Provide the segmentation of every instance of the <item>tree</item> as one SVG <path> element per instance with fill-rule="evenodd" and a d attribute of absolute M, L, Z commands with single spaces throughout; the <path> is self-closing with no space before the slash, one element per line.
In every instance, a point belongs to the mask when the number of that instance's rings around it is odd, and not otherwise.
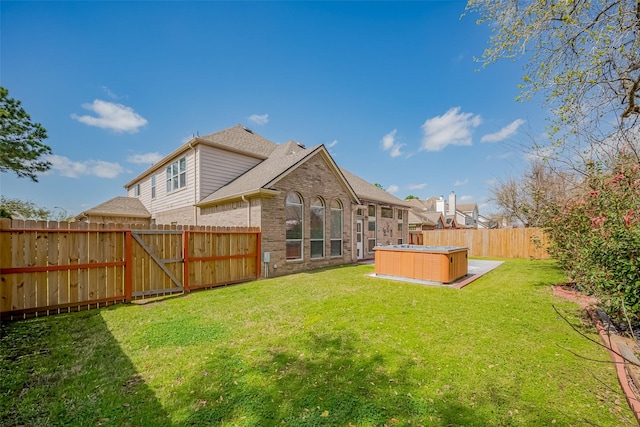
<path fill-rule="evenodd" d="M 409 195 L 405 197 L 405 200 L 418 199 L 419 201 L 419 197 L 418 197 L 414 195 Z"/>
<path fill-rule="evenodd" d="M 382 184 L 378 183 L 374 183 L 374 186 L 382 190 L 385 190 L 386 191 Z"/>
<path fill-rule="evenodd" d="M 26 201 L 15 198 L 7 198 L 4 196 L 0 196 L 0 211 L 3 211 L 5 215 L 9 215 L 4 217 L 16 218 L 19 217 L 24 219 L 45 220 L 50 219 L 52 215 L 51 211 L 45 208 L 41 207 L 30 201 Z"/>
<path fill-rule="evenodd" d="M 502 217 L 518 222 L 527 227 L 540 227 L 544 225 L 550 214 L 550 209 L 559 206 L 564 206 L 571 198 L 580 184 L 575 175 L 552 168 L 550 164 L 539 159 L 535 159 L 519 179 L 511 178 L 501 181 L 491 188 L 491 199 L 497 206 Z"/>
<path fill-rule="evenodd" d="M 46 130 L 38 123 L 32 123 L 29 115 L 21 106 L 21 102 L 8 96 L 8 90 L 0 86 L 0 172 L 14 171 L 18 177 L 26 177 L 37 183 L 37 173 L 43 172 L 51 168 L 51 163 L 42 158 L 51 153 L 51 148 L 41 142 L 47 138 Z"/>
<path fill-rule="evenodd" d="M 548 156 L 564 161 L 567 165 L 585 174 L 587 163 L 593 160 L 607 160 L 625 146 L 632 151 L 636 158 L 640 158 L 637 127 L 640 119 L 640 1 L 633 0 L 468 0 L 467 12 L 480 14 L 479 22 L 492 24 L 492 37 L 480 61 L 487 65 L 503 58 L 527 57 L 520 99 L 525 100 L 542 91 L 552 112 L 550 132 L 554 151 L 547 151 Z"/>

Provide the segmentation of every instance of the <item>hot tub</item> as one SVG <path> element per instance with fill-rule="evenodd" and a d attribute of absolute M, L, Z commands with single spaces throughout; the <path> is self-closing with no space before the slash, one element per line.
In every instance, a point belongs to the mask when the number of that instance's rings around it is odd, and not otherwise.
<path fill-rule="evenodd" d="M 412 279 L 450 283 L 468 274 L 468 247 L 444 246 L 395 245 L 375 247 L 375 275 L 403 277 Z"/>

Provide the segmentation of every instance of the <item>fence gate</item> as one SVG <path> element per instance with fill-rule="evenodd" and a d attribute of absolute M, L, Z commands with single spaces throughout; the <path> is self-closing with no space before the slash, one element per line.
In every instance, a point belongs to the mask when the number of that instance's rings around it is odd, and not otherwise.
<path fill-rule="evenodd" d="M 99 307 L 103 305 L 166 294 L 179 293 L 254 280 L 260 276 L 260 228 L 242 228 L 182 226 L 136 226 L 117 224 L 64 223 L 8 220 L 0 217 L 0 320 L 12 319 Z"/>
<path fill-rule="evenodd" d="M 136 230 L 131 232 L 131 236 L 134 242 L 132 246 L 132 297 L 137 298 L 165 293 L 183 292 L 183 264 L 182 231 L 172 230 Z"/>

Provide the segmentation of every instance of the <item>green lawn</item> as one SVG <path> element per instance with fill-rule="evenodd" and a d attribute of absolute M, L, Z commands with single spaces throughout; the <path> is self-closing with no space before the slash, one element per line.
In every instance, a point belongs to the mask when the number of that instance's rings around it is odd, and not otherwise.
<path fill-rule="evenodd" d="M 506 263 L 462 290 L 425 286 L 366 277 L 374 270 L 371 265 L 351 266 L 277 278 L 192 294 L 145 305 L 126 305 L 4 324 L 0 344 L 0 425 L 94 425 L 134 426 L 231 425 L 424 426 L 636 425 L 615 378 L 613 366 L 576 357 L 564 348 L 593 359 L 609 360 L 606 352 L 580 336 L 553 311 L 552 304 L 593 338 L 595 333 L 576 306 L 552 296 L 549 285 L 565 280 L 551 261 L 514 260 Z"/>

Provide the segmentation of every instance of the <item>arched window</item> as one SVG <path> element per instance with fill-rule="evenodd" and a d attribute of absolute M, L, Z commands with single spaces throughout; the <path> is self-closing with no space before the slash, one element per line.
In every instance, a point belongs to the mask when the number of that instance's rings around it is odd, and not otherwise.
<path fill-rule="evenodd" d="M 325 232 L 325 206 L 323 200 L 317 196 L 311 201 L 310 216 L 310 236 L 311 258 L 323 258 L 325 245 L 324 246 Z"/>
<path fill-rule="evenodd" d="M 330 237 L 331 241 L 331 257 L 343 256 L 343 245 L 343 210 L 341 202 L 338 200 L 334 200 L 331 204 L 331 233 Z"/>
<path fill-rule="evenodd" d="M 286 198 L 286 207 L 285 211 L 286 219 L 286 260 L 299 260 L 303 258 L 303 202 L 300 196 L 296 193 L 289 193 Z"/>

